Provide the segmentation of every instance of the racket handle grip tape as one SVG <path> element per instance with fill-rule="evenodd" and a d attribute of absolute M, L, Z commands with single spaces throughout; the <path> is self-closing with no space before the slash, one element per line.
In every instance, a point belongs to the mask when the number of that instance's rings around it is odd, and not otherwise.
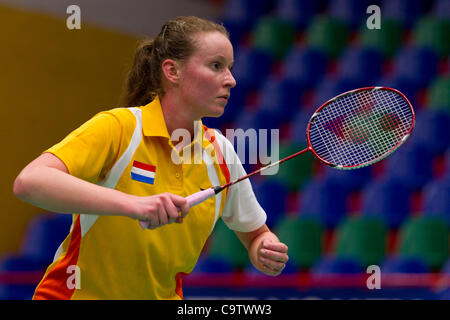
<path fill-rule="evenodd" d="M 186 197 L 189 207 L 190 208 L 212 197 L 216 195 L 214 188 L 208 188 L 208 189 L 200 191 L 196 193 L 190 195 Z"/>
<path fill-rule="evenodd" d="M 189 208 L 190 208 L 216 195 L 216 190 L 213 188 L 208 188 L 208 189 L 200 191 L 196 193 L 190 195 L 185 198 L 187 200 Z M 139 221 L 140 225 L 141 225 L 142 229 L 147 229 L 149 225 L 149 221 Z"/>

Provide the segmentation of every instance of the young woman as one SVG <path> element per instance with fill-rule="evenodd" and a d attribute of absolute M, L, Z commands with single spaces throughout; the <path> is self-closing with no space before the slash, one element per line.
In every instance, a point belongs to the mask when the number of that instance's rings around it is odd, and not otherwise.
<path fill-rule="evenodd" d="M 136 52 L 135 61 L 126 83 L 125 107 L 99 113 L 54 146 L 47 150 L 23 169 L 14 183 L 14 194 L 22 200 L 50 211 L 74 214 L 70 232 L 60 247 L 35 292 L 34 299 L 182 299 L 182 276 L 192 271 L 206 241 L 219 217 L 234 231 L 247 249 L 252 264 L 263 273 L 274 276 L 280 274 L 288 259 L 287 248 L 265 225 L 266 215 L 256 200 L 249 181 L 244 181 L 190 209 L 185 197 L 200 190 L 225 183 L 246 174 L 230 142 L 217 132 L 201 125 L 201 117 L 218 117 L 223 114 L 231 89 L 237 84 L 231 73 L 233 61 L 233 49 L 226 30 L 221 25 L 195 17 L 180 17 L 165 23 L 155 40 L 143 42 Z M 193 149 L 201 151 L 201 163 L 174 161 L 173 156 L 185 159 L 184 154 Z M 190 134 L 192 142 L 180 141 L 172 135 L 176 129 L 183 129 Z M 69 270 L 78 270 L 76 286 L 67 279 L 73 275 Z M 143 231 L 138 221 L 150 222 L 149 228 Z"/>

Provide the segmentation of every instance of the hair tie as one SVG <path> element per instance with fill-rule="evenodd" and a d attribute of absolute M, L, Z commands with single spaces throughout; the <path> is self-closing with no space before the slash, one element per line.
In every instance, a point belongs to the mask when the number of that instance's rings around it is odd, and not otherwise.
<path fill-rule="evenodd" d="M 163 43 L 164 41 L 165 33 L 167 29 L 167 25 L 165 25 L 162 32 L 162 36 L 161 36 Z"/>

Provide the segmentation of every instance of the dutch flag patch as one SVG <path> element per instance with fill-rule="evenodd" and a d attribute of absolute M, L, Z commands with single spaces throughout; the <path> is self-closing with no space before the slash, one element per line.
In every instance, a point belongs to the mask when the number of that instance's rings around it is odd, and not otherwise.
<path fill-rule="evenodd" d="M 135 161 L 134 160 L 133 165 L 131 171 L 131 178 L 134 180 L 150 184 L 154 184 L 154 183 L 156 168 L 154 165 L 146 164 L 141 162 Z"/>

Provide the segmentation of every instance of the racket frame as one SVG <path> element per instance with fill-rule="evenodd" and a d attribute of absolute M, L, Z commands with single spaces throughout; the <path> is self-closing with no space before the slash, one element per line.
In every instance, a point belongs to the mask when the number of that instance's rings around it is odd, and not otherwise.
<path fill-rule="evenodd" d="M 340 94 L 329 100 L 320 106 L 314 113 L 311 117 L 308 124 L 306 132 L 308 147 L 307 149 L 312 152 L 315 157 L 322 162 L 327 165 L 337 169 L 346 170 L 350 170 L 360 168 L 371 165 L 387 157 L 402 145 L 407 139 L 411 133 L 414 127 L 415 123 L 415 115 L 414 110 L 410 102 L 405 95 L 401 92 L 395 89 L 389 87 L 377 86 L 370 87 L 364 87 L 356 89 L 351 90 Z M 367 90 L 385 90 L 394 92 L 402 97 L 407 103 L 412 113 L 412 122 L 411 126 L 408 131 L 402 139 L 393 147 L 382 155 L 371 161 L 364 163 L 350 166 L 338 165 L 329 162 L 324 159 L 317 154 L 312 146 L 310 138 L 310 128 L 318 114 L 326 107 L 330 104 L 344 96 Z"/>

